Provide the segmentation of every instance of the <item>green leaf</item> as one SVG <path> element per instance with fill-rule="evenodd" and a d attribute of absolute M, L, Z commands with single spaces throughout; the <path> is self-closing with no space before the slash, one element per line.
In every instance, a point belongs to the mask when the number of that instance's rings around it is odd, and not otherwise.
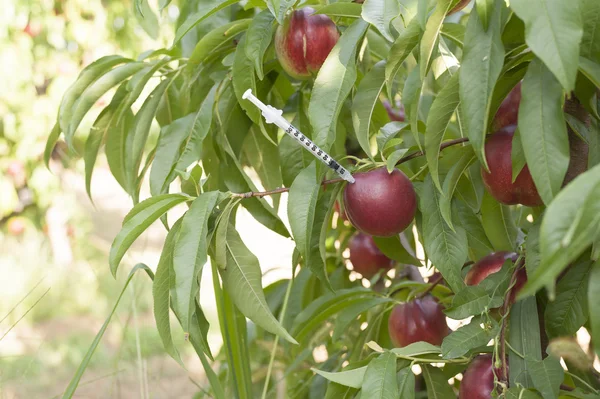
<path fill-rule="evenodd" d="M 580 55 L 588 59 L 600 62 L 600 3 L 594 0 L 581 0 L 579 3 L 581 11 L 583 31 L 583 34 L 580 47 Z"/>
<path fill-rule="evenodd" d="M 382 152 L 388 147 L 388 143 L 390 143 L 394 140 L 398 140 L 400 144 L 404 139 L 394 139 L 395 136 L 402 130 L 409 126 L 409 123 L 403 122 L 393 121 L 395 122 L 390 122 L 381 127 L 376 137 L 377 146 L 379 151 Z"/>
<path fill-rule="evenodd" d="M 156 15 L 149 5 L 148 0 L 136 0 L 140 7 L 134 7 L 134 14 L 136 18 L 144 30 L 151 38 L 157 40 L 159 33 L 159 24 L 158 19 Z"/>
<path fill-rule="evenodd" d="M 315 275 L 327 285 L 328 278 L 323 268 L 324 264 L 311 262 L 313 228 L 315 220 L 315 211 L 317 204 L 317 200 L 321 187 L 321 183 L 317 176 L 316 167 L 316 163 L 312 162 L 310 166 L 303 170 L 296 178 L 289 191 L 288 206 L 288 217 L 293 236 L 298 250 L 308 266 Z"/>
<path fill-rule="evenodd" d="M 138 270 L 142 269 L 152 278 L 154 277 L 152 272 L 146 265 L 139 263 L 130 272 L 122 290 L 117 298 L 116 302 L 109 315 L 98 332 L 84 357 L 71 381 L 63 394 L 63 399 L 69 399 L 73 397 L 81 379 L 90 362 L 93 355 L 100 342 L 119 304 L 121 299 L 133 277 Z"/>
<path fill-rule="evenodd" d="M 243 170 L 241 165 L 235 156 L 228 142 L 225 141 L 226 137 L 221 136 L 222 144 L 226 157 L 225 164 L 220 165 L 224 181 L 228 189 L 233 192 L 241 193 L 250 191 L 254 192 L 258 191 L 256 187 L 252 181 Z M 242 205 L 251 213 L 254 218 L 266 227 L 279 234 L 285 237 L 289 237 L 289 232 L 278 216 L 275 210 L 267 202 L 264 198 L 252 197 L 244 199 Z"/>
<path fill-rule="evenodd" d="M 337 2 L 335 3 L 331 3 L 319 8 L 314 14 L 324 14 L 333 17 L 361 18 L 361 16 L 363 5 L 357 3 L 345 2 Z"/>
<path fill-rule="evenodd" d="M 238 44 L 235 54 L 232 71 L 233 76 L 232 80 L 235 94 L 239 104 L 253 122 L 259 126 L 262 122 L 261 110 L 249 101 L 242 99 L 243 93 L 248 89 L 252 89 L 253 93 L 257 93 L 256 78 L 254 71 L 254 61 L 246 56 L 245 49 L 247 38 L 243 37 Z"/>
<path fill-rule="evenodd" d="M 245 154 L 254 170 L 256 171 L 262 183 L 263 187 L 267 190 L 275 189 L 281 187 L 283 183 L 280 165 L 280 157 L 278 147 L 268 140 L 259 132 L 257 127 L 253 126 L 245 139 L 243 149 Z M 272 198 L 274 204 L 279 202 L 279 195 Z"/>
<path fill-rule="evenodd" d="M 395 348 L 390 350 L 399 357 L 407 357 L 405 356 L 413 357 L 422 355 L 427 354 L 434 354 L 438 355 L 441 354 L 441 350 L 439 346 L 434 345 L 424 341 L 419 341 L 400 348 Z"/>
<path fill-rule="evenodd" d="M 390 24 L 392 20 L 400 14 L 400 8 L 397 0 L 385 0 L 381 1 L 377 0 L 365 0 L 362 7 L 362 14 L 361 12 L 362 19 L 368 22 L 377 28 L 378 31 L 389 41 L 394 41 Z"/>
<path fill-rule="evenodd" d="M 87 139 L 84 154 L 86 185 L 86 190 L 89 198 L 91 199 L 91 186 L 92 174 L 99 150 L 102 143 L 107 135 L 109 129 L 112 125 L 116 116 L 116 109 L 119 102 L 124 98 L 125 86 L 121 85 L 120 89 L 116 93 L 108 107 L 103 109 L 96 119 L 91 129 Z"/>
<path fill-rule="evenodd" d="M 593 304 L 600 296 L 600 261 L 596 261 L 591 269 L 589 281 L 588 298 L 588 302 Z M 600 314 L 594 306 L 589 307 L 590 332 L 593 342 L 600 342 Z M 595 349 L 596 354 L 600 353 L 600 346 L 596 345 L 594 349 Z"/>
<path fill-rule="evenodd" d="M 513 184 L 526 164 L 526 162 L 520 131 L 517 127 L 514 133 L 512 141 L 511 154 L 512 180 Z"/>
<path fill-rule="evenodd" d="M 471 147 L 465 147 L 466 150 L 461 157 L 450 169 L 444 180 L 442 191 L 442 195 L 440 198 L 440 210 L 444 219 L 449 226 L 453 229 L 452 218 L 452 200 L 456 188 L 460 179 L 470 166 L 476 159 Z"/>
<path fill-rule="evenodd" d="M 427 119 L 425 138 L 425 153 L 430 172 L 438 190 L 443 191 L 439 179 L 438 165 L 440 152 L 440 146 L 451 118 L 459 104 L 459 74 L 455 74 L 441 90 L 435 98 L 431 106 Z"/>
<path fill-rule="evenodd" d="M 461 48 L 463 47 L 464 43 L 465 26 L 457 23 L 443 23 L 441 30 L 441 35 L 446 38 L 452 41 Z"/>
<path fill-rule="evenodd" d="M 415 399 L 415 377 L 412 372 L 410 367 L 402 368 L 398 373 L 398 379 L 399 393 L 398 398 L 407 399 Z"/>
<path fill-rule="evenodd" d="M 293 0 L 266 0 L 268 9 L 270 10 L 272 14 L 280 25 L 283 25 L 285 17 L 288 11 L 292 6 L 296 2 Z"/>
<path fill-rule="evenodd" d="M 246 35 L 246 49 L 245 47 L 246 57 L 251 60 L 254 60 L 254 66 L 259 79 L 262 80 L 264 76 L 263 69 L 263 59 L 273 37 L 274 28 L 275 28 L 273 15 L 267 10 L 262 10 L 252 21 Z"/>
<path fill-rule="evenodd" d="M 51 131 L 47 140 L 44 152 L 44 162 L 47 168 L 49 168 L 49 162 L 52 155 L 53 150 L 61 134 L 60 123 L 56 122 L 53 127 Z"/>
<path fill-rule="evenodd" d="M 187 33 L 194 27 L 208 17 L 225 8 L 229 6 L 238 2 L 237 0 L 225 0 L 212 8 L 206 7 L 199 7 L 199 11 L 193 14 L 187 18 L 183 24 L 177 29 L 175 37 L 173 44 L 173 47 L 181 40 L 186 33 Z"/>
<path fill-rule="evenodd" d="M 593 241 L 598 235 L 598 225 L 600 221 L 600 212 L 598 208 L 600 204 L 597 200 L 600 196 L 600 164 L 579 176 L 561 190 L 547 209 L 540 229 L 540 246 L 541 258 L 540 265 L 533 274 L 528 275 L 528 281 L 521 291 L 518 297 L 523 297 L 533 294 L 539 289 L 552 283 L 555 279 L 568 264 L 576 259 Z"/>
<path fill-rule="evenodd" d="M 494 0 L 476 0 L 475 7 L 484 30 L 487 31 L 494 6 Z"/>
<path fill-rule="evenodd" d="M 481 206 L 481 211 L 482 225 L 489 240 L 492 244 L 495 251 L 512 251 L 515 249 L 517 234 L 517 228 L 512 217 L 509 207 L 498 202 L 486 191 Z"/>
<path fill-rule="evenodd" d="M 472 319 L 470 323 L 461 327 L 454 331 L 444 339 L 441 346 L 443 357 L 447 359 L 453 359 L 464 355 L 472 349 L 485 345 L 498 334 L 499 326 L 495 320 L 490 318 L 487 322 L 483 319 L 477 317 Z M 484 325 L 483 329 L 480 324 Z"/>
<path fill-rule="evenodd" d="M 339 340 L 347 331 L 348 326 L 361 314 L 376 306 L 394 301 L 390 298 L 372 298 L 355 304 L 341 311 L 336 320 L 335 326 L 333 331 L 332 340 L 335 341 Z"/>
<path fill-rule="evenodd" d="M 154 305 L 154 315 L 158 332 L 166 352 L 181 365 L 183 366 L 180 356 L 173 342 L 170 323 L 170 307 L 172 306 L 171 297 L 171 286 L 176 274 L 173 268 L 173 251 L 176 239 L 179 233 L 182 219 L 179 219 L 173 226 L 167 235 L 157 268 L 152 290 Z"/>
<path fill-rule="evenodd" d="M 356 57 L 358 44 L 366 32 L 368 24 L 360 18 L 346 29 L 330 53 L 320 69 L 314 83 L 309 106 L 309 113 L 311 125 L 314 131 L 313 142 L 325 151 L 329 151 L 335 140 L 336 123 L 343 104 L 354 84 L 357 76 L 356 65 Z"/>
<path fill-rule="evenodd" d="M 514 12 L 525 24 L 525 36 L 526 42 L 536 56 L 540 58 L 552 72 L 565 90 L 569 92 L 574 89 L 577 72 L 577 61 L 579 57 L 579 45 L 583 36 L 582 22 L 579 7 L 559 0 L 511 0 L 510 5 Z M 524 89 L 523 93 L 528 92 Z"/>
<path fill-rule="evenodd" d="M 541 217 L 537 217 L 532 225 L 528 231 L 525 243 L 526 250 L 527 256 L 525 259 L 525 264 L 527 275 L 532 275 L 538 267 L 540 263 L 540 241 L 539 243 L 540 235 L 540 230 L 542 219 Z"/>
<path fill-rule="evenodd" d="M 526 359 L 527 364 L 531 378 L 535 388 L 540 392 L 545 399 L 554 399 L 558 398 L 559 389 L 564 377 L 564 372 L 559 360 L 549 355 L 546 359 L 540 360 Z"/>
<path fill-rule="evenodd" d="M 442 216 L 439 208 L 440 194 L 435 187 L 432 179 L 429 174 L 425 180 L 419 200 L 419 207 L 423 216 L 422 224 L 423 236 L 423 244 L 426 252 L 432 262 L 441 273 L 453 291 L 456 292 L 460 291 L 464 285 L 461 273 L 462 266 L 466 260 L 468 251 L 467 244 L 467 238 L 465 230 L 460 226 L 456 226 L 454 231 L 447 225 Z"/>
<path fill-rule="evenodd" d="M 96 80 L 83 91 L 69 113 L 71 117 L 67 129 L 64 130 L 67 143 L 72 146 L 72 139 L 78 127 L 85 115 L 102 95 L 103 95 L 110 89 L 128 78 L 140 70 L 145 67 L 145 63 L 132 62 L 115 68 L 107 72 Z"/>
<path fill-rule="evenodd" d="M 390 173 L 394 170 L 396 165 L 404 156 L 408 151 L 408 149 L 400 149 L 395 151 L 389 155 L 386 161 L 386 167 L 389 173 Z"/>
<path fill-rule="evenodd" d="M 471 260 L 477 260 L 485 256 L 491 252 L 493 252 L 493 248 L 486 235 L 480 220 L 470 207 L 461 201 L 457 201 L 457 214 L 462 226 L 466 230 L 469 252 L 469 256 Z"/>
<path fill-rule="evenodd" d="M 534 59 L 529 66 L 522 85 L 522 97 L 519 109 L 519 130 L 527 134 L 520 134 L 526 161 L 541 198 L 547 206 L 560 189 L 569 164 L 569 146 L 564 115 L 562 111 L 563 103 L 563 92 L 559 83 L 539 59 Z"/>
<path fill-rule="evenodd" d="M 111 272 L 115 277 L 119 264 L 127 250 L 139 235 L 144 231 L 155 221 L 174 206 L 190 199 L 188 196 L 180 194 L 166 194 L 149 198 L 136 205 L 125 217 L 122 228 L 115 238 L 111 246 L 109 257 L 109 261 Z"/>
<path fill-rule="evenodd" d="M 141 162 L 145 146 L 153 120 L 155 116 L 162 97 L 171 82 L 170 80 L 164 80 L 152 91 L 138 112 L 135 117 L 133 130 L 129 133 L 126 143 L 126 154 L 125 165 L 129 168 L 128 175 L 137 177 Z"/>
<path fill-rule="evenodd" d="M 427 397 L 430 399 L 446 399 L 453 398 L 455 394 L 449 384 L 447 379 L 439 368 L 428 365 L 422 366 L 422 370 L 427 390 Z"/>
<path fill-rule="evenodd" d="M 484 141 L 487 131 L 491 102 L 496 82 L 500 75 L 504 58 L 504 50 L 501 38 L 501 17 L 503 1 L 495 0 L 495 5 L 490 17 L 488 29 L 484 30 L 477 13 L 470 13 L 465 34 L 462 62 L 459 72 L 461 106 L 467 135 L 481 163 L 487 167 L 484 150 Z"/>
<path fill-rule="evenodd" d="M 295 339 L 291 336 L 274 316 L 268 308 L 261 284 L 262 275 L 258 259 L 245 245 L 234 228 L 228 228 L 226 242 L 226 267 L 219 270 L 223 280 L 223 285 L 238 309 L 248 318 L 264 329 L 283 338 L 292 343 L 297 343 Z"/>
<path fill-rule="evenodd" d="M 115 55 L 111 55 L 100 58 L 83 69 L 77 79 L 67 90 L 62 98 L 58 113 L 58 122 L 60 126 L 60 130 L 66 135 L 69 130 L 70 123 L 73 113 L 74 107 L 79 100 L 84 91 L 99 78 L 117 65 L 132 61 L 129 59 Z M 72 137 L 65 138 L 71 141 Z"/>
<path fill-rule="evenodd" d="M 380 61 L 364 76 L 359 85 L 352 103 L 352 118 L 353 124 L 359 144 L 368 156 L 373 160 L 370 145 L 370 137 L 372 116 L 375 106 L 379 101 L 379 96 L 384 84 L 385 61 Z"/>
<path fill-rule="evenodd" d="M 410 264 L 414 264 L 419 262 L 416 258 L 409 253 L 402 243 L 400 239 L 399 235 L 395 236 L 387 237 L 380 237 L 372 236 L 377 246 L 385 255 L 391 259 L 401 263 Z"/>
<path fill-rule="evenodd" d="M 556 288 L 556 296 L 555 300 L 548 303 L 545 310 L 544 317 L 546 330 L 550 338 L 574 335 L 586 322 L 588 318 L 588 304 L 587 299 L 588 283 L 591 267 L 591 261 L 586 260 L 578 263 L 571 267 L 559 281 Z M 595 299 L 592 303 L 596 303 Z"/>
<path fill-rule="evenodd" d="M 128 176 L 128 171 L 125 166 L 126 149 L 125 144 L 128 139 L 128 135 L 132 131 L 134 119 L 133 113 L 129 110 L 124 115 L 124 116 L 117 125 L 108 124 L 107 128 L 106 145 L 105 150 L 108 163 L 111 172 L 117 181 L 128 194 L 133 194 L 133 187 L 129 185 L 136 180 Z M 91 174 L 91 170 L 88 172 Z"/>
<path fill-rule="evenodd" d="M 510 327 L 508 330 L 508 340 L 512 348 L 529 359 L 537 360 L 541 360 L 542 352 L 540 337 L 540 328 L 539 324 L 537 306 L 535 297 L 530 297 L 514 303 L 510 311 Z M 518 383 L 526 388 L 534 388 L 529 374 L 527 361 L 511 350 L 508 352 L 510 365 L 509 374 L 509 381 L 511 386 L 516 386 Z"/>
<path fill-rule="evenodd" d="M 253 19 L 239 19 L 217 27 L 206 34 L 199 40 L 188 60 L 187 66 L 191 69 L 206 61 L 208 57 L 228 47 L 227 44 L 233 45 L 233 41 L 238 34 L 246 30 L 250 25 Z"/>
<path fill-rule="evenodd" d="M 311 368 L 312 371 L 325 378 L 330 381 L 346 386 L 354 388 L 361 388 L 367 368 L 367 366 L 363 366 L 355 369 L 345 371 L 337 372 L 330 372 L 319 370 L 315 368 Z"/>
<path fill-rule="evenodd" d="M 392 352 L 384 352 L 376 358 L 372 360 L 367 367 L 362 386 L 362 395 L 369 398 L 394 399 L 398 398 L 399 391 L 396 376 L 396 366 L 397 358 Z"/>
<path fill-rule="evenodd" d="M 419 115 L 419 108 L 421 103 L 422 91 L 425 83 L 420 79 L 419 70 L 415 68 L 410 72 L 405 81 L 404 87 L 402 91 L 402 97 L 408 122 L 410 120 L 411 130 L 415 142 L 421 151 L 423 150 L 422 143 L 418 129 Z"/>
<path fill-rule="evenodd" d="M 268 10 L 264 10 L 254 17 L 246 35 L 245 50 L 246 57 L 250 60 L 254 60 L 256 73 L 261 81 L 264 77 L 263 68 L 263 61 L 264 55 L 272 40 L 274 31 L 274 15 Z"/>
<path fill-rule="evenodd" d="M 176 299 L 173 305 L 179 316 L 182 327 L 186 333 L 190 331 L 191 317 L 194 311 L 195 301 L 199 288 L 198 280 L 203 267 L 207 260 L 207 246 L 208 220 L 215 206 L 222 197 L 220 192 L 214 192 L 203 193 L 192 202 L 189 209 L 183 217 L 180 231 L 173 250 L 173 266 L 175 285 Z"/>
<path fill-rule="evenodd" d="M 422 32 L 421 27 L 416 18 L 410 22 L 406 28 L 395 41 L 390 49 L 389 56 L 386 66 L 385 73 L 386 84 L 389 90 L 389 97 L 391 97 L 391 83 L 405 59 L 409 56 L 418 43 Z"/>
<path fill-rule="evenodd" d="M 336 314 L 342 310 L 356 303 L 363 302 L 367 299 L 375 297 L 373 292 L 361 287 L 354 288 L 338 290 L 334 293 L 329 293 L 319 297 L 302 310 L 295 319 L 293 325 L 292 333 L 300 343 L 319 325 L 330 317 Z"/>
<path fill-rule="evenodd" d="M 589 80 L 593 82 L 596 87 L 600 88 L 600 64 L 592 61 L 584 57 L 580 57 L 579 66 L 581 71 Z"/>
<path fill-rule="evenodd" d="M 452 0 L 438 0 L 434 12 L 429 17 L 426 24 L 424 33 L 420 43 L 420 57 L 419 59 L 421 80 L 424 80 L 431 66 L 432 57 L 437 44 L 443 22 L 453 2 Z"/>
<path fill-rule="evenodd" d="M 483 288 L 479 286 L 467 286 L 455 295 L 452 302 L 452 306 L 444 312 L 447 316 L 456 320 L 461 320 L 471 316 L 479 315 L 488 310 L 502 305 L 502 297 L 497 297 L 491 298 Z"/>

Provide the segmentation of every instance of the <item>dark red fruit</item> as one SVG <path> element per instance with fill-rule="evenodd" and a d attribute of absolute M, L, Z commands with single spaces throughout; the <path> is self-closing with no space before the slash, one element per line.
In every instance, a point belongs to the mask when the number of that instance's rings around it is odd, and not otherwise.
<path fill-rule="evenodd" d="M 390 337 L 394 345 L 398 347 L 403 347 L 416 342 L 424 341 L 434 345 L 440 345 L 449 332 L 442 306 L 431 296 L 425 297 L 395 306 L 390 315 L 388 322 L 388 329 Z"/>
<path fill-rule="evenodd" d="M 390 101 L 386 99 L 382 101 L 383 105 L 387 112 L 388 116 L 391 121 L 397 121 L 404 122 L 405 120 L 405 112 L 403 107 L 399 106 L 395 108 L 391 105 Z"/>
<path fill-rule="evenodd" d="M 490 399 L 494 386 L 494 377 L 492 356 L 490 353 L 485 355 L 479 355 L 470 363 L 463 376 L 459 391 L 459 399 Z"/>
<path fill-rule="evenodd" d="M 465 277 L 465 283 L 470 286 L 477 285 L 490 275 L 500 271 L 505 261 L 510 259 L 515 261 L 516 253 L 502 251 L 490 253 L 490 254 L 482 258 L 475 263 L 468 272 Z"/>
<path fill-rule="evenodd" d="M 376 236 L 390 236 L 398 234 L 408 227 L 414 218 L 417 207 L 416 195 L 411 182 L 401 171 L 394 169 L 390 175 L 384 167 L 364 173 L 359 173 L 354 175 L 356 182 L 352 184 L 347 184 L 344 191 L 344 204 L 346 213 L 351 223 L 359 230 L 365 233 Z"/>
<path fill-rule="evenodd" d="M 372 237 L 362 233 L 358 233 L 351 239 L 348 247 L 350 251 L 350 260 L 355 271 L 359 273 L 365 278 L 370 279 L 380 270 L 389 270 L 393 265 L 393 261 L 383 254 L 376 245 Z"/>
<path fill-rule="evenodd" d="M 484 184 L 491 195 L 498 201 L 508 205 L 519 204 L 530 206 L 541 206 L 543 204 L 528 168 L 526 164 L 517 177 L 514 183 L 512 181 L 512 163 L 511 156 L 513 135 L 516 129 L 515 125 L 507 126 L 490 136 L 487 140 L 485 146 L 485 153 L 490 172 L 488 173 L 482 166 L 481 171 Z"/>
<path fill-rule="evenodd" d="M 486 172 L 482 166 L 481 171 L 484 183 L 489 193 L 498 201 L 509 205 L 520 204 L 528 206 L 543 206 L 543 203 L 526 164 L 513 184 L 512 179 L 512 162 L 511 158 L 512 140 L 516 126 L 511 125 L 505 127 L 488 137 L 485 146 L 485 151 L 490 173 Z M 589 145 L 569 129 L 570 162 L 563 182 L 563 186 L 580 174 L 587 170 Z"/>
<path fill-rule="evenodd" d="M 517 125 L 518 119 L 518 111 L 521 99 L 521 82 L 519 82 L 511 91 L 503 101 L 497 111 L 492 126 L 492 130 L 496 131 L 510 125 Z"/>
<path fill-rule="evenodd" d="M 517 255 L 511 252 L 500 251 L 498 252 L 492 253 L 482 258 L 474 264 L 465 276 L 465 283 L 470 286 L 478 285 L 482 281 L 489 276 L 500 271 L 505 261 L 508 260 L 516 261 Z M 510 304 L 514 303 L 517 294 L 527 281 L 527 277 L 525 268 L 520 268 L 517 272 L 516 282 L 511 291 L 509 302 Z"/>
<path fill-rule="evenodd" d="M 470 0 L 461 0 L 453 9 L 449 11 L 447 15 L 450 15 L 457 12 L 461 10 L 469 4 Z"/>
<path fill-rule="evenodd" d="M 307 6 L 291 13 L 286 19 L 277 29 L 275 37 L 275 50 L 282 67 L 290 76 L 299 79 L 306 79 L 316 74 L 329 54 L 339 38 L 339 33 L 333 21 L 327 15 L 312 15 L 315 10 Z"/>

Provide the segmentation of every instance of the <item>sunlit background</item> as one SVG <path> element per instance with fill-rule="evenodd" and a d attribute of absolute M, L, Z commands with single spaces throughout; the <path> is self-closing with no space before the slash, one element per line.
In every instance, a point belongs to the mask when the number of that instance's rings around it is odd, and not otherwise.
<path fill-rule="evenodd" d="M 172 25 L 180 13 L 177 5 L 171 5 L 161 14 L 161 32 L 145 31 L 135 14 L 132 1 L 108 0 L 9 0 L 2 3 L 0 15 L 0 398 L 45 398 L 61 396 L 115 302 L 129 269 L 136 263 L 143 262 L 155 270 L 165 235 L 165 229 L 157 223 L 141 237 L 126 258 L 116 281 L 111 275 L 107 260 L 109 247 L 132 203 L 112 177 L 104 158 L 100 156 L 92 180 L 93 204 L 86 194 L 82 159 L 60 146 L 53 153 L 49 171 L 43 163 L 45 141 L 53 125 L 62 95 L 84 66 L 104 55 L 117 54 L 134 57 L 145 50 L 168 46 L 174 37 Z M 164 352 L 153 318 L 151 284 L 146 275 L 138 274 L 130 285 L 80 384 L 76 397 L 95 398 L 190 398 L 207 386 L 202 368 L 191 347 L 183 342 L 183 332 L 176 336 L 187 368 L 183 369 Z M 238 224 L 243 240 L 260 259 L 267 283 L 290 273 L 291 243 L 259 225 L 244 211 L 239 211 Z M 211 325 L 209 340 L 214 351 L 221 345 L 211 280 L 208 275 L 203 277 L 201 301 Z M 79 130 L 76 147 L 81 150 L 92 121 L 111 96 L 111 91 L 96 106 Z M 210 24 L 220 23 L 217 15 Z"/>

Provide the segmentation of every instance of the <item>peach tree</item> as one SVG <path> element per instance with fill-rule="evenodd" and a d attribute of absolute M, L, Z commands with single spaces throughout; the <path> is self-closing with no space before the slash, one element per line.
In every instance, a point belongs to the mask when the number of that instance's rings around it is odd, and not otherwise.
<path fill-rule="evenodd" d="M 134 203 L 111 247 L 108 264 L 115 276 L 130 245 L 153 223 L 160 221 L 168 232 L 158 265 L 136 264 L 125 283 L 143 269 L 153 281 L 154 318 L 166 352 L 181 364 L 180 350 L 172 337 L 181 333 L 193 347 L 210 382 L 203 395 L 214 397 L 405 398 L 595 398 L 600 392 L 600 374 L 594 366 L 600 342 L 600 194 L 600 2 L 596 0 L 371 0 L 359 1 L 223 0 L 150 4 L 145 0 L 133 1 L 145 30 L 153 32 L 167 7 L 180 10 L 170 46 L 141 53 L 136 59 L 111 54 L 87 65 L 63 97 L 45 155 L 49 156 L 59 139 L 71 148 L 92 106 L 109 91 L 113 98 L 91 123 L 83 154 L 88 192 L 93 188 L 92 171 L 102 148 L 113 176 Z M 236 229 L 236 212 L 244 207 L 259 223 L 296 243 L 289 265 L 291 277 L 262 287 L 260 261 L 247 247 Z M 264 102 L 284 111 L 283 116 L 354 175 L 356 183 L 346 183 L 282 130 L 264 120 L 259 109 L 241 97 L 249 88 Z M 207 341 L 208 322 L 199 303 L 202 268 L 210 268 L 223 345 L 218 353 L 212 353 Z M 64 395 L 71 397 L 109 321 L 109 317 Z M 185 203 L 186 213 L 176 221 L 166 217 L 168 210 Z M 575 339 L 577 333 L 592 337 L 584 346 Z M 140 188 L 148 182 L 150 197 L 141 198 Z M 327 356 L 314 356 L 316 347 Z"/>

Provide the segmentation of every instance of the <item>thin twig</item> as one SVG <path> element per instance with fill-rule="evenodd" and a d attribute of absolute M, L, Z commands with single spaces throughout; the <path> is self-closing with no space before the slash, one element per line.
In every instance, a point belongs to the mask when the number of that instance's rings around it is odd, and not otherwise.
<path fill-rule="evenodd" d="M 424 297 L 430 293 L 437 285 L 443 281 L 443 276 L 440 274 L 437 278 L 432 281 L 429 286 L 425 291 L 420 294 L 416 296 L 416 299 L 419 299 Z"/>
<path fill-rule="evenodd" d="M 512 293 L 516 282 L 519 270 L 524 266 L 524 258 L 521 258 L 514 269 L 509 285 L 501 310 L 502 321 L 499 338 L 500 349 L 499 357 L 501 364 L 501 374 L 498 379 L 502 383 L 507 384 L 508 372 L 506 357 L 506 332 L 508 316 L 510 310 Z"/>
<path fill-rule="evenodd" d="M 232 193 L 232 197 L 247 198 L 257 197 L 261 198 L 266 196 L 284 193 L 289 191 L 290 188 L 284 187 L 282 188 L 260 192 Z M 395 165 L 398 165 L 418 157 L 425 155 L 425 151 L 416 151 L 400 159 Z M 468 141 L 468 138 L 460 138 L 458 139 L 450 140 L 441 144 L 440 147 L 440 151 L 451 146 L 463 143 Z M 324 186 L 331 184 L 339 183 L 345 180 L 341 178 L 336 178 L 334 179 L 325 180 L 320 184 Z"/>

